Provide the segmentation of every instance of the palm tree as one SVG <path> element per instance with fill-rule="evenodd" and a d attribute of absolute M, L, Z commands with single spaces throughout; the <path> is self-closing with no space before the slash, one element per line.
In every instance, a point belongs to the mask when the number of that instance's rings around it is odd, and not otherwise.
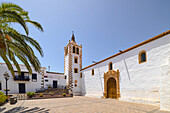
<path fill-rule="evenodd" d="M 21 72 L 20 67 L 15 57 L 17 57 L 20 61 L 24 63 L 26 67 L 30 74 L 32 74 L 32 70 L 30 64 L 34 67 L 35 71 L 40 72 L 40 67 L 41 65 L 38 59 L 34 53 L 34 52 L 30 46 L 31 45 L 37 49 L 35 50 L 38 50 L 41 56 L 43 56 L 43 52 L 41 47 L 37 41 L 32 38 L 28 36 L 29 32 L 28 30 L 27 23 L 31 23 L 32 24 L 41 31 L 43 31 L 43 29 L 41 25 L 37 22 L 30 20 L 28 13 L 19 6 L 15 4 L 11 3 L 2 3 L 0 6 L 0 55 L 5 62 L 12 75 L 14 76 L 14 70 L 12 65 L 11 62 L 12 61 L 16 67 L 20 75 Z M 24 28 L 26 35 L 20 33 L 16 30 L 10 26 L 10 23 L 17 23 L 21 25 Z"/>

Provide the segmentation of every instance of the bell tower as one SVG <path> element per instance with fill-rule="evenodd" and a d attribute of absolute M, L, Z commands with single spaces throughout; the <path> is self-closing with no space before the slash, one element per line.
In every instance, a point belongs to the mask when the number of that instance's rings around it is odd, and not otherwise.
<path fill-rule="evenodd" d="M 67 80 L 67 88 L 69 89 L 69 93 L 73 93 L 73 95 L 81 95 L 80 82 L 80 71 L 82 68 L 82 45 L 78 45 L 75 40 L 74 32 L 72 32 L 71 42 L 69 39 L 69 42 L 65 48 L 64 46 L 64 73 L 67 77 L 66 82 Z"/>

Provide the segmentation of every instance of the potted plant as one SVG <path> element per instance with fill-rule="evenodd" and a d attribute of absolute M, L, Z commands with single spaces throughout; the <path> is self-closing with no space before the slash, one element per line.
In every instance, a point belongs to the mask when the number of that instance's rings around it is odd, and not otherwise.
<path fill-rule="evenodd" d="M 54 92 L 51 91 L 50 94 L 52 97 L 54 94 Z"/>
<path fill-rule="evenodd" d="M 70 96 L 73 97 L 73 93 L 70 93 Z"/>
<path fill-rule="evenodd" d="M 64 98 L 66 95 L 66 93 L 63 93 Z"/>
<path fill-rule="evenodd" d="M 38 95 L 41 97 L 43 97 L 43 94 Z"/>

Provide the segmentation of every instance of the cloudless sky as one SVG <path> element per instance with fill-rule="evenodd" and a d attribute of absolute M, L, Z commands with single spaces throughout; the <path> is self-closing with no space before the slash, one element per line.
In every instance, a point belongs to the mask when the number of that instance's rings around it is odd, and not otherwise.
<path fill-rule="evenodd" d="M 32 37 L 38 41 L 42 47 L 44 52 L 44 58 L 40 57 L 36 51 L 36 53 L 39 58 L 41 63 L 43 67 L 51 66 L 51 71 L 60 72 L 64 72 L 64 48 L 68 43 L 71 38 L 72 31 L 74 31 L 76 39 L 77 44 L 83 44 L 83 67 L 90 65 L 94 61 L 99 61 L 112 55 L 116 53 L 120 50 L 126 49 L 134 45 L 146 40 L 163 32 L 169 30 L 170 26 L 170 0 L 0 0 L 0 3 L 5 2 L 11 2 L 16 4 L 20 6 L 29 12 L 31 19 L 40 22 L 46 32 L 40 32 L 31 25 L 29 25 L 30 35 Z M 17 25 L 16 28 L 23 32 L 23 29 L 20 29 Z"/>

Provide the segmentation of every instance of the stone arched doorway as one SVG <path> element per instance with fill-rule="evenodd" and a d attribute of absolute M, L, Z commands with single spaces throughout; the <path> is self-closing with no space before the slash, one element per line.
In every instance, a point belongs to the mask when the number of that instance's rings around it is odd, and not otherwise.
<path fill-rule="evenodd" d="M 120 90 L 119 85 L 119 78 L 120 74 L 119 76 L 119 70 L 116 71 L 112 70 L 107 71 L 109 72 L 104 73 L 104 92 L 103 97 L 106 98 L 112 98 L 119 99 L 120 95 L 120 91 L 119 88 Z"/>
<path fill-rule="evenodd" d="M 116 80 L 113 78 L 109 78 L 107 82 L 107 98 L 115 98 L 115 100 L 117 96 L 116 93 Z"/>

